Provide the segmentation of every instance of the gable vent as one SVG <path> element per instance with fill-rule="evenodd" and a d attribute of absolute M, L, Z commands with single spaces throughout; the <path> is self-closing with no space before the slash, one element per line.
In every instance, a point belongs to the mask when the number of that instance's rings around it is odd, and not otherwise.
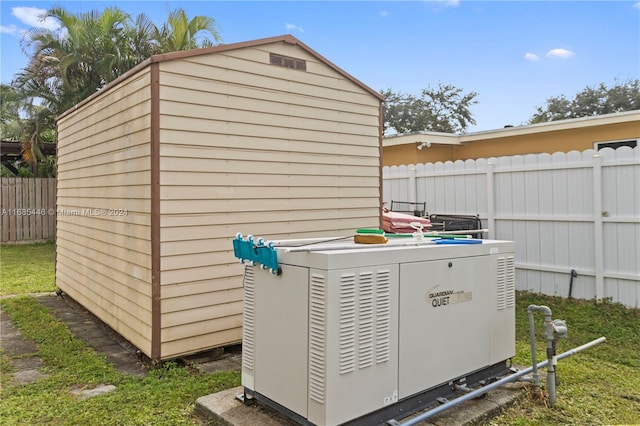
<path fill-rule="evenodd" d="M 303 60 L 276 54 L 270 53 L 270 64 L 303 71 L 306 71 L 306 61 Z"/>

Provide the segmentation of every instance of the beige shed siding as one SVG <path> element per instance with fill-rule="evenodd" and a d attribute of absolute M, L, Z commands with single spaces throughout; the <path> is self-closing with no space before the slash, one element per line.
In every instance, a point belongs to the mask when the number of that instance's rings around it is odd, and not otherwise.
<path fill-rule="evenodd" d="M 271 239 L 310 236 L 347 235 L 358 227 L 379 225 L 379 100 L 365 90 L 300 47 L 282 42 L 160 62 L 160 202 L 162 354 L 165 358 L 241 340 L 241 267 L 232 254 L 231 240 L 237 232 L 252 232 Z M 308 71 L 298 71 L 268 64 L 270 52 L 305 60 Z"/>
<path fill-rule="evenodd" d="M 79 302 L 148 355 L 151 349 L 151 254 L 150 231 L 150 84 L 149 69 L 146 68 L 74 111 L 63 116 L 58 122 L 58 185 L 57 256 L 56 285 Z"/>

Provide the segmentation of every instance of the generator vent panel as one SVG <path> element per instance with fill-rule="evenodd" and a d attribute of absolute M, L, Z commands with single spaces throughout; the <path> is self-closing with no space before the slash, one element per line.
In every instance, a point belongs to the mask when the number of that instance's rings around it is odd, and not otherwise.
<path fill-rule="evenodd" d="M 242 365 L 244 369 L 252 371 L 254 367 L 254 343 L 255 321 L 254 307 L 255 301 L 255 270 L 251 267 L 245 267 L 244 284 L 244 295 L 243 318 Z"/>
<path fill-rule="evenodd" d="M 364 271 L 357 274 L 349 273 L 341 275 L 339 288 L 340 296 L 339 351 L 339 374 L 345 374 L 371 367 L 389 360 L 390 340 L 390 274 L 388 269 L 378 271 Z"/>
<path fill-rule="evenodd" d="M 355 290 L 356 279 L 354 274 L 346 274 L 341 277 L 340 286 L 340 325 L 339 330 L 340 334 L 339 341 L 339 370 L 340 374 L 345 374 L 355 370 L 355 366 L 356 350 L 355 346 L 356 336 L 356 288 Z"/>
<path fill-rule="evenodd" d="M 325 333 L 326 329 L 326 286 L 325 277 L 317 274 L 312 274 L 310 288 L 310 308 L 309 362 L 309 397 L 319 403 L 324 403 L 325 385 L 325 363 L 326 353 L 325 349 L 326 343 Z"/>
<path fill-rule="evenodd" d="M 373 291 L 374 283 L 373 279 L 374 275 L 372 272 L 364 272 L 359 274 L 358 309 L 358 368 L 363 369 L 373 365 L 373 341 L 374 337 L 373 333 L 374 323 L 374 296 Z"/>
<path fill-rule="evenodd" d="M 499 310 L 515 307 L 515 271 L 514 256 L 497 257 L 497 307 Z"/>
<path fill-rule="evenodd" d="M 382 270 L 377 272 L 376 301 L 376 322 L 375 326 L 376 338 L 376 363 L 381 363 L 389 361 L 390 357 L 390 349 L 391 339 L 390 335 L 391 327 L 391 283 L 389 270 Z"/>

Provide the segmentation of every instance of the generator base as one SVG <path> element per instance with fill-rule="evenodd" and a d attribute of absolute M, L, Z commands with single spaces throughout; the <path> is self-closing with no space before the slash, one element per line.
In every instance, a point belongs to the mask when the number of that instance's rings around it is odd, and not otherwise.
<path fill-rule="evenodd" d="M 455 379 L 406 398 L 380 409 L 342 424 L 342 426 L 386 426 L 388 421 L 405 418 L 417 412 L 434 407 L 443 401 L 456 398 L 465 392 L 455 390 L 454 385 L 459 384 L 469 388 L 478 388 L 507 375 L 512 374 L 509 360 L 505 360 L 469 374 Z M 305 418 L 261 394 L 245 387 L 241 400 L 245 404 L 249 405 L 256 402 L 273 409 L 300 425 L 311 426 L 315 425 Z"/>

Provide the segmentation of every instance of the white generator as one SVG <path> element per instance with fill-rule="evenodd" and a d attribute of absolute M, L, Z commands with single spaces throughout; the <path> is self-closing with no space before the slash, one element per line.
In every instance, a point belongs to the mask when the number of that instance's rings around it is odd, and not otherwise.
<path fill-rule="evenodd" d="M 356 244 L 348 240 L 287 240 L 273 243 L 278 264 L 278 275 L 259 265 L 246 267 L 244 281 L 244 316 L 242 378 L 245 400 L 254 399 L 279 410 L 301 424 L 327 425 L 354 424 L 383 424 L 386 420 L 418 409 L 428 396 L 438 396 L 450 391 L 452 382 L 471 377 L 481 380 L 508 370 L 508 360 L 515 355 L 515 279 L 513 242 L 484 240 L 477 244 L 455 243 L 438 244 L 433 241 L 399 238 L 382 245 Z"/>

